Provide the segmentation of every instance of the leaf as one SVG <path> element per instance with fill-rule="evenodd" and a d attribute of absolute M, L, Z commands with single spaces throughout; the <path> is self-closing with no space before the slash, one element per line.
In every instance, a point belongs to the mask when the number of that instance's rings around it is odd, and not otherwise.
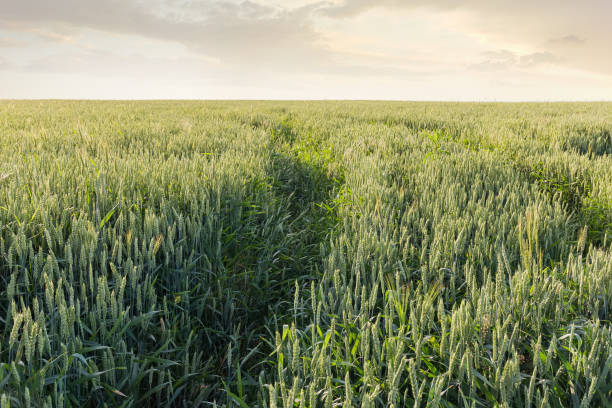
<path fill-rule="evenodd" d="M 241 408 L 249 408 L 249 405 L 240 398 L 235 394 L 228 390 L 225 390 L 225 391 L 228 395 L 230 397 L 237 403 L 238 403 Z"/>
<path fill-rule="evenodd" d="M 90 157 L 89 159 L 92 164 L 93 165 L 96 172 L 96 176 L 100 177 L 99 176 L 99 170 L 96 164 L 92 158 Z"/>
<path fill-rule="evenodd" d="M 99 226 L 99 229 L 102 229 L 107 222 L 108 222 L 115 212 L 119 204 L 117 204 L 106 214 L 104 218 L 101 222 Z"/>

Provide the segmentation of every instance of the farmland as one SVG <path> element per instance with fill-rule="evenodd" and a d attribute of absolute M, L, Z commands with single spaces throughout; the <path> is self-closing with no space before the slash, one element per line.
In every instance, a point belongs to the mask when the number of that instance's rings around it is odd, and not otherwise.
<path fill-rule="evenodd" d="M 0 101 L 0 391 L 2 407 L 159 406 L 295 407 L 512 406 L 604 406 L 612 397 L 612 103 L 513 104 L 362 102 L 148 102 Z"/>

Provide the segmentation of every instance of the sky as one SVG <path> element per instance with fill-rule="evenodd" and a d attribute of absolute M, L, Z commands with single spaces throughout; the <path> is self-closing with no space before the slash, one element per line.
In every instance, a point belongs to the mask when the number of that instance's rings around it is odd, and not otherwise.
<path fill-rule="evenodd" d="M 502 101 L 612 100 L 612 0 L 603 0 L 168 0 L 0 0 L 0 98 L 107 99 L 348 99 Z"/>

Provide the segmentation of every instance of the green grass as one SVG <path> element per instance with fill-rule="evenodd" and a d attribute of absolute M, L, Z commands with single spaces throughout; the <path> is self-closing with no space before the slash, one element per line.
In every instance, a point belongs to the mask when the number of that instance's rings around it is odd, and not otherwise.
<path fill-rule="evenodd" d="M 0 108 L 0 391 L 2 407 L 163 406 L 190 407 L 357 407 L 606 406 L 612 398 L 612 104 L 501 104 L 330 102 L 142 102 L 1 101 Z"/>

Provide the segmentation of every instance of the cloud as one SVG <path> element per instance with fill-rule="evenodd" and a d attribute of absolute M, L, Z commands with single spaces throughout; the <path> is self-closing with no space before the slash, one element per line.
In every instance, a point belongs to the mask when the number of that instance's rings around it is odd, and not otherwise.
<path fill-rule="evenodd" d="M 51 2 L 32 0 L 22 0 L 18 2 L 0 2 L 0 27 L 27 31 L 40 30 L 39 34 L 50 38 L 67 40 L 71 37 L 62 33 L 86 28 L 118 33 L 140 35 L 145 37 L 182 43 L 201 54 L 219 58 L 232 63 L 245 63 L 260 66 L 279 65 L 292 66 L 311 66 L 314 62 L 329 59 L 330 53 L 322 44 L 324 39 L 313 27 L 312 14 L 317 5 L 290 9 L 266 5 L 249 1 L 237 3 L 228 0 L 216 1 L 206 0 L 189 2 L 152 0 L 146 2 L 137 0 L 58 0 Z"/>
<path fill-rule="evenodd" d="M 612 15 L 612 2 L 608 0 L 586 0 L 580 3 L 570 0 L 541 0 L 537 1 L 497 0 L 438 0 L 434 1 L 418 0 L 344 0 L 334 3 L 320 12 L 326 15 L 337 18 L 348 18 L 366 14 L 378 9 L 394 13 L 409 12 L 418 9 L 438 16 L 439 24 L 473 36 L 480 41 L 493 45 L 511 48 L 524 53 L 552 53 L 561 58 L 563 64 L 568 67 L 612 76 L 612 55 L 609 51 L 609 41 L 612 36 L 612 25 L 609 20 Z M 527 63 L 547 58 L 543 54 L 526 60 Z"/>
<path fill-rule="evenodd" d="M 20 47 L 26 44 L 24 41 L 15 40 L 10 38 L 0 38 L 0 48 L 5 48 Z"/>
<path fill-rule="evenodd" d="M 503 70 L 516 75 L 544 74 L 547 69 L 578 71 L 612 77 L 612 54 L 608 52 L 612 28 L 607 20 L 612 13 L 612 3 L 608 0 L 587 0 L 579 5 L 569 0 L 542 0 L 534 2 L 522 0 L 324 0 L 44 0 L 0 1 L 0 29 L 28 45 L 21 48 L 10 40 L 0 40 L 5 60 L 3 69 L 40 76 L 94 75 L 109 81 L 114 77 L 134 79 L 143 76 L 165 78 L 175 76 L 238 86 L 273 86 L 310 79 L 319 84 L 351 83 L 350 90 L 356 94 L 368 86 L 382 96 L 381 83 L 422 83 L 422 89 L 447 77 L 449 86 L 456 86 L 465 72 L 477 82 L 485 70 L 499 77 Z M 120 43 L 123 39 L 130 42 L 129 48 Z"/>
<path fill-rule="evenodd" d="M 521 55 L 508 50 L 483 51 L 482 55 L 486 59 L 475 64 L 470 65 L 469 69 L 480 71 L 485 71 L 490 72 L 514 69 L 521 69 L 534 68 L 540 66 L 558 65 L 563 62 L 563 58 L 549 52 L 538 52 L 525 54 Z"/>
<path fill-rule="evenodd" d="M 347 18 L 354 17 L 374 9 L 382 9 L 401 10 L 412 9 L 422 7 L 433 9 L 455 9 L 462 6 L 464 2 L 463 0 L 438 0 L 434 1 L 420 0 L 414 0 L 410 1 L 402 0 L 345 0 L 339 3 L 329 3 L 319 11 L 322 13 L 331 17 L 342 18 Z"/>
<path fill-rule="evenodd" d="M 515 60 L 517 55 L 513 52 L 505 49 L 502 50 L 488 51 L 483 52 L 482 55 L 492 60 L 502 61 L 511 60 Z"/>
<path fill-rule="evenodd" d="M 45 30 L 43 29 L 34 28 L 28 31 L 32 32 L 31 33 L 35 34 L 40 37 L 50 41 L 57 42 L 74 42 L 74 37 L 68 33 L 64 33 L 56 31 Z"/>
<path fill-rule="evenodd" d="M 540 65 L 557 64 L 563 62 L 563 58 L 557 56 L 552 53 L 548 52 L 537 52 L 535 53 L 528 54 L 519 57 L 519 65 L 526 67 L 532 67 Z"/>
<path fill-rule="evenodd" d="M 26 32 L 53 42 L 73 42 L 80 31 L 90 29 L 106 32 L 141 36 L 146 38 L 180 43 L 197 54 L 219 61 L 227 72 L 248 71 L 250 76 L 257 74 L 267 76 L 273 73 L 365 76 L 430 76 L 438 71 L 405 61 L 401 64 L 394 63 L 384 56 L 356 55 L 350 51 L 328 46 L 332 41 L 325 32 L 317 29 L 317 21 L 322 18 L 322 12 L 337 6 L 330 1 L 314 1 L 298 6 L 277 5 L 253 1 L 211 0 L 182 1 L 178 0 L 129 0 L 56 0 L 52 4 L 38 0 L 22 0 L 18 2 L 0 2 L 0 27 Z M 28 69 L 58 67 L 85 67 L 72 52 L 65 58 L 72 60 L 74 64 L 64 64 L 37 59 L 30 62 Z M 95 58 L 88 54 L 79 54 L 80 59 Z M 209 76 L 211 70 L 220 68 L 216 66 L 205 69 Z"/>
<path fill-rule="evenodd" d="M 573 34 L 570 34 L 565 36 L 556 38 L 549 39 L 548 42 L 549 44 L 558 45 L 581 45 L 586 43 L 586 39 L 583 38 Z"/>
<path fill-rule="evenodd" d="M 12 68 L 12 64 L 6 59 L 0 56 L 0 70 L 7 70 L 11 68 Z"/>

